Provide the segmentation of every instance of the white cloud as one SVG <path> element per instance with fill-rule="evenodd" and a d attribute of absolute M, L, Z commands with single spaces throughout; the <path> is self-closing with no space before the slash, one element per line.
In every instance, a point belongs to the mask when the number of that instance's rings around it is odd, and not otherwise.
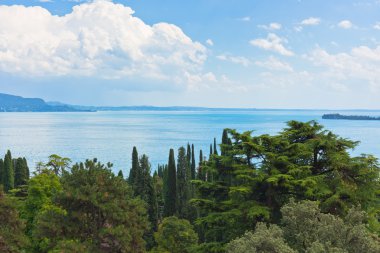
<path fill-rule="evenodd" d="M 214 44 L 214 43 L 211 39 L 207 39 L 206 42 L 208 45 L 213 46 Z"/>
<path fill-rule="evenodd" d="M 278 59 L 272 56 L 271 56 L 265 61 L 257 61 L 256 60 L 255 65 L 272 70 L 286 71 L 293 72 L 293 69 L 289 63 L 281 61 Z"/>
<path fill-rule="evenodd" d="M 250 16 L 247 16 L 237 19 L 241 21 L 247 22 L 251 21 L 251 17 Z"/>
<path fill-rule="evenodd" d="M 202 44 L 193 41 L 177 26 L 166 23 L 160 23 L 148 25 L 138 18 L 133 16 L 134 12 L 131 8 L 104 0 L 96 0 L 96 1 L 75 6 L 70 14 L 63 16 L 55 16 L 42 7 L 26 7 L 18 5 L 10 6 L 0 6 L 0 71 L 19 75 L 38 76 L 96 76 L 106 78 L 137 77 L 176 81 L 181 82 L 186 79 L 186 72 L 194 75 L 201 74 L 203 64 L 207 58 L 207 50 Z"/>
<path fill-rule="evenodd" d="M 380 45 L 374 48 L 370 48 L 366 46 L 354 47 L 349 53 L 328 54 L 328 52 L 320 48 L 315 49 L 315 50 L 305 58 L 317 66 L 324 67 L 323 74 L 328 75 L 331 82 L 336 82 L 343 83 L 354 82 L 358 85 L 368 84 L 373 89 L 380 89 L 380 73 L 378 70 L 380 67 Z"/>
<path fill-rule="evenodd" d="M 269 33 L 266 39 L 255 39 L 250 41 L 251 46 L 252 45 L 266 50 L 273 51 L 285 56 L 293 56 L 294 54 L 293 52 L 285 48 L 285 46 L 281 43 L 286 43 L 287 41 L 279 37 L 275 34 L 273 33 Z"/>
<path fill-rule="evenodd" d="M 52 0 L 37 0 L 42 3 L 53 2 Z"/>
<path fill-rule="evenodd" d="M 319 25 L 321 21 L 321 19 L 319 18 L 312 17 L 302 20 L 300 24 L 304 26 L 312 26 Z"/>
<path fill-rule="evenodd" d="M 268 24 L 270 25 L 259 25 L 258 27 L 263 29 L 270 30 L 280 30 L 282 27 L 283 26 L 279 23 L 278 23 L 273 22 L 273 23 Z"/>
<path fill-rule="evenodd" d="M 374 26 L 373 27 L 374 29 L 379 30 L 380 30 L 380 22 L 376 22 Z"/>
<path fill-rule="evenodd" d="M 345 29 L 349 29 L 353 27 L 353 25 L 351 21 L 347 20 L 343 20 L 338 23 L 338 27 Z"/>
<path fill-rule="evenodd" d="M 235 64 L 239 64 L 246 67 L 250 65 L 251 64 L 250 60 L 245 57 L 239 56 L 233 56 L 224 54 L 216 56 L 218 57 L 216 58 L 223 61 L 228 61 Z"/>

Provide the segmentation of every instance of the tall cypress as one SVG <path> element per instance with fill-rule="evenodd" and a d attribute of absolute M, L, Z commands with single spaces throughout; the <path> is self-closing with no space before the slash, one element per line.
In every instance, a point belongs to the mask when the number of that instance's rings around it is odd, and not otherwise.
<path fill-rule="evenodd" d="M 178 151 L 177 166 L 177 208 L 178 216 L 181 218 L 187 218 L 188 216 L 188 203 L 190 196 L 189 182 L 188 173 L 188 162 L 186 152 L 184 147 L 180 147 Z"/>
<path fill-rule="evenodd" d="M 200 150 L 199 157 L 199 165 L 198 169 L 197 178 L 201 180 L 204 180 L 202 168 L 203 158 L 203 152 L 204 151 Z"/>
<path fill-rule="evenodd" d="M 14 171 L 12 158 L 11 153 L 8 149 L 6 156 L 5 154 L 4 163 L 4 172 L 3 183 L 5 192 L 7 192 L 12 189 L 14 188 Z"/>
<path fill-rule="evenodd" d="M 217 147 L 216 142 L 216 138 L 214 138 L 214 154 L 217 155 L 218 155 Z"/>
<path fill-rule="evenodd" d="M 196 168 L 195 159 L 194 144 L 192 144 L 191 149 L 191 179 L 194 180 L 196 176 Z"/>
<path fill-rule="evenodd" d="M 28 171 L 27 164 L 25 164 L 25 162 L 23 158 L 16 158 L 14 164 L 14 187 L 16 188 L 23 185 L 26 185 L 28 180 L 28 174 L 27 176 Z"/>
<path fill-rule="evenodd" d="M 25 172 L 26 177 L 27 181 L 30 179 L 30 173 L 29 166 L 28 166 L 26 158 L 24 156 L 23 160 Z"/>
<path fill-rule="evenodd" d="M 139 162 L 137 149 L 134 145 L 132 153 L 132 167 L 129 174 L 128 180 L 129 184 L 133 187 L 135 187 L 137 175 L 139 168 Z"/>
<path fill-rule="evenodd" d="M 213 151 L 212 144 L 210 144 L 210 151 L 209 160 L 213 154 Z"/>
<path fill-rule="evenodd" d="M 226 145 L 230 145 L 231 143 L 231 141 L 229 137 L 228 138 L 228 133 L 227 129 L 225 129 L 223 130 L 222 139 L 221 154 L 221 155 L 225 155 L 225 153 Z"/>
<path fill-rule="evenodd" d="M 0 185 L 3 185 L 4 181 L 3 179 L 4 177 L 4 163 L 3 159 L 0 159 Z"/>
<path fill-rule="evenodd" d="M 176 214 L 176 201 L 177 197 L 176 186 L 176 167 L 175 163 L 174 150 L 170 148 L 169 156 L 167 178 L 167 188 L 165 194 L 165 201 L 164 216 L 172 216 Z"/>
<path fill-rule="evenodd" d="M 124 178 L 124 176 L 122 170 L 119 170 L 118 175 L 118 177 L 122 178 L 123 180 Z"/>

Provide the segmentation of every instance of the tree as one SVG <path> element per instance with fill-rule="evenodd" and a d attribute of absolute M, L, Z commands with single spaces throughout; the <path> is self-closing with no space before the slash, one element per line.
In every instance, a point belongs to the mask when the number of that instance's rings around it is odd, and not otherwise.
<path fill-rule="evenodd" d="M 119 170 L 118 175 L 120 178 L 124 179 L 124 176 L 122 170 Z"/>
<path fill-rule="evenodd" d="M 28 240 L 24 233 L 24 226 L 23 222 L 19 219 L 19 214 L 16 209 L 14 201 L 5 195 L 2 190 L 2 187 L 0 187 L 0 241 L 0 252 L 5 253 L 13 253 L 24 252 L 28 245 Z"/>
<path fill-rule="evenodd" d="M 184 253 L 190 253 L 192 248 L 196 246 L 198 239 L 197 235 L 194 231 L 192 226 L 189 221 L 172 216 L 173 217 L 168 217 L 163 220 L 162 224 L 160 224 L 158 230 L 155 234 L 155 239 L 157 243 L 157 247 L 156 252 Z"/>
<path fill-rule="evenodd" d="M 48 207 L 52 205 L 53 201 L 53 197 L 62 191 L 62 186 L 57 175 L 53 171 L 49 170 L 44 170 L 44 171 L 36 175 L 29 180 L 28 185 L 28 191 L 27 196 L 23 205 L 22 218 L 26 220 L 26 234 L 30 237 L 32 237 L 35 229 L 35 221 L 36 217 Z M 38 241 L 34 241 L 33 244 L 35 250 L 38 251 L 39 243 Z"/>
<path fill-rule="evenodd" d="M 299 200 L 319 200 L 323 212 L 329 213 L 343 217 L 351 207 L 360 204 L 363 210 L 368 211 L 374 224 L 378 224 L 376 210 L 380 210 L 380 204 L 378 200 L 379 184 L 379 165 L 377 160 L 371 156 L 350 157 L 349 150 L 356 146 L 356 142 L 341 138 L 326 130 L 316 122 L 299 122 L 291 121 L 283 131 L 273 136 L 267 135 L 253 136 L 251 131 L 240 133 L 234 130 L 227 130 L 231 143 L 226 146 L 222 145 L 223 155 L 213 155 L 211 159 L 203 164 L 202 171 L 207 175 L 206 179 L 195 181 L 198 195 L 190 202 L 199 208 L 199 217 L 195 223 L 200 234 L 200 238 L 205 247 L 212 244 L 215 249 L 218 243 L 222 253 L 224 244 L 239 236 L 243 235 L 246 230 L 252 230 L 257 222 L 268 222 L 279 223 L 281 219 L 281 207 L 292 198 Z M 371 228 L 375 230 L 380 226 L 371 224 Z"/>
<path fill-rule="evenodd" d="M 335 215 L 322 213 L 316 201 L 303 201 L 298 203 L 292 200 L 288 204 L 284 205 L 281 210 L 283 216 L 281 226 L 271 225 L 268 227 L 263 223 L 258 223 L 254 232 L 249 232 L 240 238 L 230 242 L 227 246 L 227 253 L 254 252 L 306 252 L 310 253 L 335 252 L 345 252 L 350 253 L 363 252 L 367 252 L 371 253 L 380 252 L 380 243 L 379 238 L 375 235 L 371 235 L 367 229 L 365 222 L 365 213 L 356 208 L 350 209 L 348 213 L 343 219 Z"/>
<path fill-rule="evenodd" d="M 232 241 L 227 245 L 226 249 L 227 253 L 295 253 L 297 252 L 288 245 L 283 237 L 283 232 L 281 228 L 276 225 L 270 225 L 269 227 L 264 223 L 258 223 L 254 232 L 247 232 L 241 237 Z"/>
<path fill-rule="evenodd" d="M 48 168 L 52 169 L 55 174 L 57 175 L 61 175 L 66 172 L 67 168 L 68 169 L 71 162 L 72 161 L 68 158 L 59 156 L 60 155 L 53 154 L 49 156 L 49 161 L 44 165 Z"/>
<path fill-rule="evenodd" d="M 133 187 L 136 188 L 135 183 L 136 185 L 137 180 L 135 179 L 138 177 L 139 169 L 139 161 L 137 149 L 136 147 L 133 147 L 132 156 L 132 167 L 130 170 L 129 176 L 128 179 L 129 184 Z"/>
<path fill-rule="evenodd" d="M 196 177 L 196 166 L 195 157 L 194 144 L 192 144 L 191 149 L 191 178 L 193 181 Z"/>
<path fill-rule="evenodd" d="M 186 151 L 184 147 L 180 147 L 178 151 L 177 168 L 177 212 L 179 217 L 182 218 L 188 218 L 189 214 L 189 211 L 188 202 L 190 198 L 190 185 L 188 171 L 188 167 L 189 165 L 187 160 Z"/>
<path fill-rule="evenodd" d="M 10 151 L 8 150 L 5 156 L 4 161 L 4 168 L 3 183 L 5 192 L 9 192 L 8 191 L 13 189 L 14 187 L 14 172 L 12 156 Z"/>
<path fill-rule="evenodd" d="M 147 222 L 146 211 L 142 201 L 133 197 L 132 190 L 124 180 L 114 175 L 111 171 L 109 165 L 105 166 L 94 159 L 73 166 L 70 173 L 66 173 L 61 177 L 63 191 L 55 196 L 53 203 L 55 205 L 45 209 L 37 218 L 37 230 L 34 236 L 46 242 L 46 246 L 43 252 L 53 249 L 62 241 L 73 240 L 89 248 L 89 252 L 145 252 L 145 246 L 142 237 L 148 226 Z"/>
<path fill-rule="evenodd" d="M 216 142 L 216 138 L 214 138 L 214 147 L 213 151 L 214 149 L 214 154 L 217 155 L 218 155 L 217 146 Z"/>
<path fill-rule="evenodd" d="M 4 183 L 4 169 L 5 171 L 4 164 L 4 160 L 0 158 L 0 185 L 3 185 Z"/>
<path fill-rule="evenodd" d="M 17 158 L 15 163 L 15 182 L 14 180 L 15 188 L 16 188 L 23 185 L 26 185 L 28 180 L 29 180 L 29 171 L 27 163 L 25 158 Z"/>
<path fill-rule="evenodd" d="M 322 213 L 316 201 L 304 201 L 297 203 L 292 199 L 290 203 L 281 208 L 284 236 L 290 246 L 299 252 L 346 252 L 351 253 L 362 252 L 373 253 L 380 252 L 380 238 L 370 234 L 366 226 L 365 222 L 367 218 L 365 213 L 357 208 L 351 208 L 348 212 L 346 216 L 342 218 L 329 214 Z"/>
<path fill-rule="evenodd" d="M 176 188 L 177 188 L 177 182 L 176 168 L 174 154 L 174 150 L 170 148 L 168 165 L 167 178 L 166 183 L 167 185 L 165 193 L 165 202 L 164 215 L 165 217 L 175 215 L 177 210 L 176 208 L 177 194 Z"/>

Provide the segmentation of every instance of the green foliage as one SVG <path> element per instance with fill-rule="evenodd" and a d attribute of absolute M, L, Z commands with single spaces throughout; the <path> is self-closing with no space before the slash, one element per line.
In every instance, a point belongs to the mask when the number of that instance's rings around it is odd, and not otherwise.
<path fill-rule="evenodd" d="M 90 252 L 145 252 L 145 246 L 142 237 L 147 228 L 146 212 L 142 201 L 138 199 L 133 198 L 132 190 L 124 180 L 114 175 L 110 170 L 109 166 L 105 166 L 95 160 L 87 160 L 85 164 L 80 163 L 73 166 L 70 173 L 65 173 L 61 179 L 63 190 L 54 197 L 53 205 L 45 209 L 37 218 L 37 228 L 34 236 L 45 243 L 45 247 L 40 252 L 45 252 L 51 250 L 59 246 L 61 241 L 73 240 L 84 245 L 88 245 Z"/>
<path fill-rule="evenodd" d="M 123 180 L 124 178 L 124 176 L 122 170 L 119 170 L 118 175 L 118 177 L 122 178 Z"/>
<path fill-rule="evenodd" d="M 155 234 L 155 239 L 158 245 L 154 252 L 184 253 L 190 253 L 192 248 L 196 246 L 198 239 L 197 235 L 194 231 L 192 226 L 189 221 L 172 216 L 165 218 L 159 226 L 158 230 Z"/>
<path fill-rule="evenodd" d="M 28 180 L 29 180 L 29 169 L 25 158 L 17 158 L 14 163 L 15 167 L 15 178 L 14 185 L 15 183 L 15 188 L 17 188 L 23 185 L 26 185 Z"/>
<path fill-rule="evenodd" d="M 4 160 L 0 158 L 0 185 L 3 185 L 4 183 L 4 169 L 5 171 L 4 164 Z"/>
<path fill-rule="evenodd" d="M 171 216 L 176 214 L 177 209 L 176 205 L 177 197 L 177 189 L 176 191 L 177 186 L 176 165 L 175 166 L 174 150 L 170 148 L 169 157 L 167 175 L 167 179 L 165 180 L 167 185 L 165 191 L 165 198 L 164 216 L 166 217 Z"/>
<path fill-rule="evenodd" d="M 371 156 L 350 157 L 349 150 L 355 147 L 357 143 L 339 137 L 328 131 L 324 130 L 322 126 L 313 121 L 304 123 L 290 120 L 286 129 L 274 136 L 267 135 L 253 136 L 251 131 L 240 133 L 234 130 L 226 129 L 223 134 L 221 147 L 222 155 L 213 154 L 208 161 L 201 165 L 202 172 L 205 176 L 194 182 L 197 189 L 197 196 L 190 202 L 198 208 L 199 216 L 195 223 L 203 246 L 219 244 L 221 248 L 226 243 L 237 237 L 243 235 L 245 231 L 252 230 L 256 223 L 264 221 L 278 223 L 281 218 L 280 208 L 292 198 L 299 200 L 319 200 L 323 211 L 344 217 L 350 208 L 360 204 L 362 209 L 370 213 L 371 229 L 375 230 L 379 228 L 378 223 L 380 204 L 378 200 L 379 184 L 379 165 L 377 159 Z"/>
<path fill-rule="evenodd" d="M 33 243 L 33 248 L 38 251 L 40 242 L 33 237 L 35 229 L 35 221 L 36 217 L 52 206 L 53 202 L 53 197 L 62 191 L 62 186 L 59 180 L 59 177 L 50 170 L 45 170 L 45 171 L 35 176 L 29 180 L 28 185 L 27 196 L 24 202 L 22 210 L 22 218 L 26 220 L 26 234 L 32 239 Z"/>
<path fill-rule="evenodd" d="M 296 253 L 296 251 L 289 247 L 283 237 L 283 232 L 281 228 L 276 225 L 270 225 L 268 228 L 267 225 L 263 223 L 258 223 L 254 232 L 247 232 L 240 238 L 234 240 L 228 244 L 226 249 L 227 253 L 259 253 Z"/>
<path fill-rule="evenodd" d="M 3 183 L 5 192 L 9 192 L 8 191 L 13 189 L 14 187 L 14 170 L 11 152 L 8 150 L 5 156 L 4 161 L 4 166 Z"/>
<path fill-rule="evenodd" d="M 186 157 L 186 151 L 184 147 L 180 147 L 178 151 L 177 168 L 177 212 L 179 217 L 182 218 L 188 218 L 189 216 L 189 208 L 188 203 L 190 199 L 190 190 L 191 192 L 190 185 L 190 180 L 192 180 L 188 177 L 191 176 L 188 172 L 189 171 L 188 154 Z"/>
<path fill-rule="evenodd" d="M 350 253 L 363 252 L 371 253 L 380 252 L 380 243 L 379 238 L 375 239 L 369 232 L 366 227 L 366 216 L 365 212 L 361 211 L 357 208 L 351 208 L 343 219 L 337 216 L 322 213 L 319 208 L 317 202 L 305 201 L 298 203 L 292 201 L 281 209 L 283 216 L 282 220 L 284 235 L 290 246 L 299 252 L 346 252 Z"/>
<path fill-rule="evenodd" d="M 15 253 L 22 252 L 28 245 L 28 240 L 24 233 L 24 223 L 19 219 L 19 215 L 16 209 L 15 202 L 4 194 L 2 189 L 0 186 L 0 252 L 5 253 Z"/>

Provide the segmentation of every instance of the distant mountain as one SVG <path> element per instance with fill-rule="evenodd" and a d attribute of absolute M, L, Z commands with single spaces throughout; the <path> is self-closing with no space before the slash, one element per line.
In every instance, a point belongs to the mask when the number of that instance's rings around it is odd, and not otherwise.
<path fill-rule="evenodd" d="M 25 98 L 23 97 L 0 93 L 0 112 L 71 112 L 84 111 L 65 105 L 50 105 L 46 103 L 43 99 L 37 98 Z"/>
<path fill-rule="evenodd" d="M 251 111 L 257 109 L 249 108 L 216 108 L 200 107 L 178 106 L 161 107 L 155 106 L 89 106 L 75 105 L 65 104 L 57 101 L 51 102 L 46 102 L 42 99 L 38 98 L 25 98 L 23 97 L 0 93 L 0 112 L 81 112 L 110 111 Z"/>

